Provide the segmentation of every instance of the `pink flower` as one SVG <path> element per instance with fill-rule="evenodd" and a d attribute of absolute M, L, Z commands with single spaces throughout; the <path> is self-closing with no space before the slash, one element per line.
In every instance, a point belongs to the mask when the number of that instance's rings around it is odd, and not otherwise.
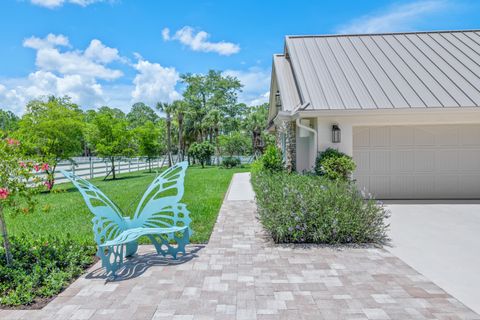
<path fill-rule="evenodd" d="M 44 184 L 46 186 L 48 190 L 51 190 L 53 186 L 53 182 L 47 181 L 45 181 Z"/>
<path fill-rule="evenodd" d="M 25 168 L 27 167 L 26 163 L 22 161 L 19 163 L 20 167 Z"/>
<path fill-rule="evenodd" d="M 32 167 L 34 168 L 37 173 L 40 169 L 39 165 L 36 164 Z"/>
<path fill-rule="evenodd" d="M 0 188 L 0 199 L 4 200 L 5 199 L 7 198 L 10 193 L 9 192 L 7 188 Z"/>
<path fill-rule="evenodd" d="M 44 163 L 41 165 L 41 169 L 45 171 L 49 170 L 49 166 L 48 163 Z"/>
<path fill-rule="evenodd" d="M 18 145 L 21 143 L 17 140 L 12 138 L 7 138 L 6 140 L 8 145 Z"/>

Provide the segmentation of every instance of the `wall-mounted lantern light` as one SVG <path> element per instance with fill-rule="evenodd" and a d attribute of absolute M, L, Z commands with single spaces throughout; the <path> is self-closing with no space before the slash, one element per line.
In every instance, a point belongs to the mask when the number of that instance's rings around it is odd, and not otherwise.
<path fill-rule="evenodd" d="M 341 131 L 338 125 L 336 124 L 335 123 L 332 127 L 332 143 L 340 143 L 341 141 Z"/>
<path fill-rule="evenodd" d="M 281 100 L 279 91 L 278 90 L 275 94 L 275 104 L 277 109 L 280 109 L 282 104 L 281 105 Z"/>

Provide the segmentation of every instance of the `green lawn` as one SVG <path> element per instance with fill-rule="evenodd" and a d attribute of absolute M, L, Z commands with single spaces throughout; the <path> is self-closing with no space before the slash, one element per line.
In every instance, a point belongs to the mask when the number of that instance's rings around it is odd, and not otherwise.
<path fill-rule="evenodd" d="M 34 235 L 53 235 L 61 237 L 66 237 L 68 233 L 73 240 L 93 242 L 92 223 L 91 224 L 92 215 L 88 210 L 79 192 L 74 188 L 71 183 L 55 185 L 55 192 L 50 194 L 41 194 L 37 196 L 38 200 L 35 212 L 8 218 L 7 223 L 10 234 L 19 236 L 23 234 Z M 207 243 L 210 236 L 220 207 L 229 184 L 234 173 L 249 171 L 248 168 L 225 169 L 216 167 L 208 167 L 203 169 L 192 165 L 187 171 L 185 182 L 185 192 L 182 202 L 186 203 L 191 213 L 192 227 L 195 232 L 191 240 L 194 243 Z M 128 215 L 132 213 L 147 187 L 155 179 L 156 173 L 140 172 L 121 174 L 116 181 L 102 181 L 102 178 L 92 179 L 93 183 L 97 186 Z"/>

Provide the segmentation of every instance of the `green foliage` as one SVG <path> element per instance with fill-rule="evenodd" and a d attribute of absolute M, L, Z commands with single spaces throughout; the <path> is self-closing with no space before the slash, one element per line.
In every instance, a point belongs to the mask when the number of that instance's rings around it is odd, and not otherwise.
<path fill-rule="evenodd" d="M 142 126 L 148 122 L 156 123 L 159 117 L 152 108 L 141 102 L 134 103 L 130 111 L 126 116 L 129 123 L 129 128 L 136 128 Z"/>
<path fill-rule="evenodd" d="M 350 178 L 353 171 L 355 170 L 356 166 L 352 158 L 336 149 L 328 148 L 319 154 L 316 160 L 315 173 L 318 175 L 325 176 L 332 180 L 341 180 L 348 181 Z"/>
<path fill-rule="evenodd" d="M 241 165 L 241 161 L 239 158 L 233 157 L 225 157 L 227 158 L 223 158 L 222 162 L 222 166 L 229 169 L 232 168 L 236 167 Z"/>
<path fill-rule="evenodd" d="M 134 131 L 134 138 L 136 142 L 138 150 L 138 154 L 146 157 L 149 162 L 149 169 L 151 171 L 150 162 L 153 158 L 158 157 L 165 148 L 164 144 L 160 142 L 163 141 L 163 137 L 162 132 L 159 126 L 150 121 L 148 121 L 141 126 L 137 127 Z"/>
<path fill-rule="evenodd" d="M 9 111 L 5 111 L 0 109 L 0 139 L 1 137 L 1 133 L 9 133 L 14 131 L 18 129 L 18 125 L 19 119 L 13 112 Z"/>
<path fill-rule="evenodd" d="M 0 260 L 0 305 L 7 306 L 30 305 L 40 298 L 48 298 L 54 296 L 67 286 L 70 282 L 81 274 L 85 268 L 92 264 L 96 248 L 90 245 L 81 244 L 69 239 L 60 239 L 53 237 L 38 238 L 34 239 L 28 236 L 23 235 L 11 239 L 14 262 L 10 265 L 6 265 L 4 261 Z M 0 249 L 0 255 L 6 253 Z"/>
<path fill-rule="evenodd" d="M 49 170 L 47 170 L 48 180 L 50 188 L 54 186 L 54 176 L 57 163 L 62 160 L 66 160 L 80 153 L 82 149 L 83 129 L 84 126 L 82 113 L 79 107 L 71 101 L 69 97 L 58 98 L 51 96 L 46 101 L 42 100 L 34 100 L 28 103 L 26 107 L 26 112 L 19 123 L 19 129 L 16 135 L 21 139 L 23 144 L 26 148 L 29 156 L 38 155 L 42 161 L 49 164 Z"/>
<path fill-rule="evenodd" d="M 212 156 L 214 155 L 215 149 L 213 145 L 207 141 L 203 141 L 205 142 L 198 143 L 194 143 L 190 146 L 189 151 L 189 153 L 193 158 L 198 160 L 203 168 L 205 165 L 209 163 Z"/>
<path fill-rule="evenodd" d="M 132 131 L 128 130 L 128 125 L 129 125 L 124 113 L 117 109 L 113 109 L 106 107 L 102 107 L 93 117 L 90 123 L 87 125 L 86 134 L 87 141 L 94 150 L 96 155 L 110 159 L 112 166 L 113 179 L 116 179 L 114 162 L 115 158 L 121 156 L 130 156 L 134 154 Z"/>
<path fill-rule="evenodd" d="M 387 233 L 388 226 L 384 220 L 389 216 L 383 206 L 372 199 L 365 200 L 353 184 L 339 180 L 333 181 L 327 178 L 318 176 L 281 173 L 273 174 L 264 170 L 253 170 L 252 175 L 252 181 L 256 196 L 260 219 L 276 243 L 322 243 L 326 244 L 367 243 L 383 243 L 388 240 Z"/>
<path fill-rule="evenodd" d="M 238 156 L 246 154 L 249 148 L 250 141 L 247 137 L 240 132 L 232 132 L 232 133 L 228 135 L 223 135 L 219 137 L 219 144 L 223 154 L 226 154 L 233 158 L 234 155 Z"/>
<path fill-rule="evenodd" d="M 284 170 L 284 166 L 282 154 L 281 150 L 277 147 L 273 145 L 269 145 L 271 146 L 268 146 L 265 152 L 261 158 L 262 166 L 263 169 L 270 172 L 280 172 Z"/>

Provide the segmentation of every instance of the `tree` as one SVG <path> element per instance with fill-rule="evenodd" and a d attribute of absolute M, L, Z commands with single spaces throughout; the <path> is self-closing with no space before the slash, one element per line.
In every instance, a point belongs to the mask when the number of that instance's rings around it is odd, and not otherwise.
<path fill-rule="evenodd" d="M 143 125 L 148 121 L 153 122 L 151 123 L 156 123 L 159 117 L 152 108 L 141 102 L 138 102 L 133 105 L 130 112 L 126 116 L 130 126 L 130 128 L 136 128 Z"/>
<path fill-rule="evenodd" d="M 206 74 L 185 74 L 181 76 L 183 82 L 186 86 L 185 90 L 183 94 L 184 100 L 189 109 L 189 118 L 187 124 L 186 131 L 195 135 L 193 140 L 200 141 L 207 140 L 209 134 L 212 141 L 213 132 L 210 127 L 205 129 L 204 118 L 211 110 L 217 110 L 221 115 L 224 124 L 223 129 L 225 133 L 232 131 L 240 116 L 239 110 L 243 107 L 237 103 L 238 94 L 241 90 L 242 86 L 240 82 L 237 78 L 225 75 L 220 71 L 211 70 Z"/>
<path fill-rule="evenodd" d="M 173 102 L 173 111 L 177 119 L 178 127 L 178 155 L 179 161 L 183 161 L 184 159 L 184 146 L 183 133 L 184 129 L 183 125 L 184 121 L 184 117 L 187 112 L 187 106 L 185 102 L 180 100 L 177 100 Z"/>
<path fill-rule="evenodd" d="M 232 157 L 235 155 L 238 156 L 245 154 L 249 149 L 249 145 L 248 138 L 240 132 L 234 132 L 229 135 L 224 135 L 219 138 L 221 148 L 223 153 L 225 153 Z"/>
<path fill-rule="evenodd" d="M 262 104 L 264 105 L 250 107 L 244 122 L 244 126 L 247 131 L 251 134 L 253 154 L 256 159 L 263 153 L 266 143 L 264 137 L 262 134 L 267 126 L 268 110 L 269 108 L 268 103 Z"/>
<path fill-rule="evenodd" d="M 19 119 L 13 112 L 9 111 L 5 111 L 0 109 L 0 133 L 3 132 L 7 133 L 10 132 L 14 131 L 18 129 L 18 125 Z"/>
<path fill-rule="evenodd" d="M 173 104 L 167 103 L 157 103 L 157 109 L 166 114 L 166 118 L 167 140 L 167 150 L 168 166 L 171 167 L 172 165 L 172 148 L 171 135 L 172 121 L 171 116 L 174 111 L 175 106 Z"/>
<path fill-rule="evenodd" d="M 49 169 L 46 170 L 47 176 L 47 187 L 50 191 L 55 183 L 54 176 L 58 162 L 70 159 L 81 152 L 82 148 L 83 127 L 84 127 L 82 112 L 76 104 L 72 103 L 69 97 L 58 98 L 51 95 L 46 101 L 42 100 L 33 100 L 28 103 L 26 107 L 26 112 L 19 123 L 18 135 L 28 148 L 28 155 L 38 155 L 42 162 L 49 163 Z"/>
<path fill-rule="evenodd" d="M 26 213 L 33 209 L 34 202 L 32 196 L 38 189 L 41 180 L 32 173 L 41 169 L 48 169 L 48 164 L 37 164 L 31 161 L 25 162 L 21 161 L 23 155 L 19 141 L 11 138 L 0 139 L 0 230 L 3 241 L 3 245 L 7 265 L 11 264 L 13 259 L 12 256 L 5 218 L 5 209 L 10 209 L 12 213 Z"/>
<path fill-rule="evenodd" d="M 222 128 L 223 124 L 223 118 L 219 110 L 214 109 L 214 110 L 209 111 L 205 117 L 204 116 L 204 121 L 205 125 L 209 127 L 212 130 L 213 140 L 215 147 L 215 151 L 217 160 L 217 164 L 220 164 L 218 163 L 220 152 L 220 148 L 218 140 L 220 129 Z"/>
<path fill-rule="evenodd" d="M 160 143 L 162 134 L 160 127 L 155 124 L 151 121 L 147 121 L 144 125 L 140 126 L 135 129 L 135 139 L 137 143 L 138 147 L 139 155 L 144 156 L 147 158 L 149 165 L 149 172 L 151 172 L 151 160 L 159 155 L 164 149 L 164 145 Z"/>
<path fill-rule="evenodd" d="M 192 144 L 189 149 L 189 153 L 193 158 L 198 160 L 203 168 L 204 168 L 205 164 L 209 163 L 211 157 L 214 153 L 214 148 L 212 144 L 207 141 L 203 141 L 205 142 L 197 143 L 197 142 Z"/>
<path fill-rule="evenodd" d="M 87 141 L 93 148 L 97 155 L 108 159 L 111 163 L 111 170 L 105 179 L 112 173 L 112 178 L 116 179 L 115 159 L 121 156 L 130 156 L 133 154 L 132 137 L 132 132 L 128 128 L 129 124 L 124 114 L 119 110 L 106 107 L 102 107 L 95 115 L 90 124 L 87 124 L 86 135 Z"/>

